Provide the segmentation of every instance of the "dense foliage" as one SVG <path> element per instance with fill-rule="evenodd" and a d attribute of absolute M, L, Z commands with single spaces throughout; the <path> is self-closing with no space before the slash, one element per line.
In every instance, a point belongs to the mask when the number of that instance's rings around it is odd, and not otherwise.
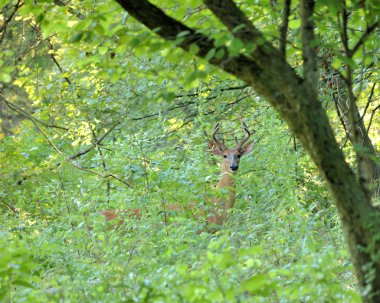
<path fill-rule="evenodd" d="M 0 1 L 0 118 L 1 122 L 0 145 L 0 299 L 8 302 L 360 302 L 360 293 L 334 205 L 323 181 L 299 142 L 274 110 L 250 86 L 196 57 L 197 47 L 186 53 L 176 47 L 181 42 L 168 42 L 150 32 L 112 1 Z M 316 14 L 320 76 L 320 99 L 331 121 L 340 144 L 352 166 L 356 165 L 353 145 L 337 100 L 342 94 L 339 77 L 347 73 L 347 65 L 352 71 L 352 87 L 363 122 L 374 149 L 371 156 L 375 163 L 380 143 L 379 105 L 376 84 L 378 77 L 379 40 L 375 30 L 370 32 L 352 57 L 347 57 L 339 41 L 339 13 L 345 4 L 349 9 L 349 33 L 351 41 L 358 41 L 368 25 L 377 20 L 380 9 L 376 1 L 320 1 L 316 2 Z M 215 233 L 196 233 L 205 223 L 185 212 L 168 211 L 168 204 L 186 205 L 195 200 L 202 208 L 212 196 L 221 195 L 215 189 L 219 176 L 220 157 L 212 156 L 208 145 L 213 124 L 220 122 L 227 146 L 234 146 L 234 137 L 243 137 L 240 124 L 244 119 L 253 133 L 254 151 L 242 160 L 237 178 L 237 201 L 227 222 Z M 159 1 L 169 14 L 191 26 L 202 28 L 221 45 L 226 44 L 231 55 L 249 54 L 251 47 L 227 32 L 201 1 Z M 241 6 L 270 41 L 280 48 L 285 1 L 246 1 Z M 287 17 L 286 55 L 300 74 L 302 61 L 298 1 L 292 1 Z M 122 214 L 125 223 L 115 229 L 98 213 L 105 209 L 125 210 L 139 208 L 142 216 L 137 218 Z M 219 55 L 214 51 L 207 59 Z"/>

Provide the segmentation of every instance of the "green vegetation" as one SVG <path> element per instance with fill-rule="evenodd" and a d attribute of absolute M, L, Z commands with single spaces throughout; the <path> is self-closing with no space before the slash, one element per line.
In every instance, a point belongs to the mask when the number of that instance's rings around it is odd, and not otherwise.
<path fill-rule="evenodd" d="M 0 301 L 7 302 L 368 302 L 379 302 L 380 295 L 379 192 L 380 163 L 377 155 L 380 146 L 379 93 L 379 4 L 375 1 L 240 1 L 238 10 L 230 0 L 152 1 L 164 11 L 155 11 L 147 1 L 48 1 L 0 0 Z M 209 213 L 211 197 L 223 198 L 227 193 L 215 188 L 220 176 L 220 158 L 209 151 L 212 128 L 219 121 L 226 145 L 233 147 L 243 136 L 241 120 L 247 123 L 255 143 L 252 153 L 242 158 L 236 180 L 236 203 L 226 222 L 214 233 L 197 233 L 205 228 L 205 218 L 195 218 L 189 210 L 171 211 L 169 205 L 187 206 L 192 202 Z M 117 228 L 99 213 L 107 209 L 124 210 L 139 209 L 142 218 L 120 213 L 123 223 Z M 250 19 L 239 17 L 239 11 Z M 182 23 L 175 24 L 169 16 Z"/>

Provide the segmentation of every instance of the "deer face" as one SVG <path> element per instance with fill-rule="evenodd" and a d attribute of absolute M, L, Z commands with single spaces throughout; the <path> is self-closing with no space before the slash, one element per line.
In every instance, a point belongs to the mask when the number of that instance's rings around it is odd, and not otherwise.
<path fill-rule="evenodd" d="M 212 133 L 212 137 L 216 145 L 213 144 L 211 147 L 213 154 L 219 155 L 223 157 L 222 166 L 233 172 L 237 171 L 239 167 L 240 158 L 244 155 L 252 151 L 254 142 L 252 142 L 245 144 L 250 137 L 250 133 L 245 123 L 242 122 L 243 129 L 245 133 L 244 139 L 239 142 L 235 136 L 236 148 L 232 149 L 226 148 L 226 146 L 216 138 L 216 134 L 219 129 L 219 123 L 216 124 Z"/>
<path fill-rule="evenodd" d="M 222 164 L 223 166 L 228 168 L 230 171 L 235 172 L 238 170 L 239 166 L 240 160 L 242 156 L 251 152 L 253 148 L 253 142 L 250 143 L 240 148 L 230 149 L 226 148 L 228 149 L 221 150 L 221 149 L 217 147 L 212 149 L 213 154 L 220 155 L 223 159 L 222 158 L 223 163 Z"/>

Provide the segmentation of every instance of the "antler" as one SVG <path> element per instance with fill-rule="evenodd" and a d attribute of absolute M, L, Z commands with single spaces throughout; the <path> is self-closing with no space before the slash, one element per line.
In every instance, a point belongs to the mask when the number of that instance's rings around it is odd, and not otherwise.
<path fill-rule="evenodd" d="M 216 138 L 216 134 L 219 130 L 219 121 L 214 127 L 213 131 L 212 132 L 212 137 L 215 143 L 216 143 L 220 150 L 222 150 L 222 151 L 226 149 L 226 146 Z"/>
<path fill-rule="evenodd" d="M 245 122 L 243 120 L 242 122 L 242 126 L 245 133 L 245 135 L 244 139 L 241 140 L 239 144 L 237 141 L 237 139 L 235 136 L 235 140 L 237 144 L 237 147 L 235 148 L 240 149 L 244 144 L 245 143 L 246 143 L 250 136 L 251 135 Z"/>

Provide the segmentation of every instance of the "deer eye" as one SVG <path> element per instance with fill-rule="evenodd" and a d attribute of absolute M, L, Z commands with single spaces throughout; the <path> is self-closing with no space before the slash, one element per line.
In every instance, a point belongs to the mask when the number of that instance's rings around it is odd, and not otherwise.
<path fill-rule="evenodd" d="M 238 158 L 240 159 L 241 158 L 241 154 L 238 154 L 237 157 Z"/>
<path fill-rule="evenodd" d="M 227 155 L 223 155 L 224 158 L 227 158 Z"/>

